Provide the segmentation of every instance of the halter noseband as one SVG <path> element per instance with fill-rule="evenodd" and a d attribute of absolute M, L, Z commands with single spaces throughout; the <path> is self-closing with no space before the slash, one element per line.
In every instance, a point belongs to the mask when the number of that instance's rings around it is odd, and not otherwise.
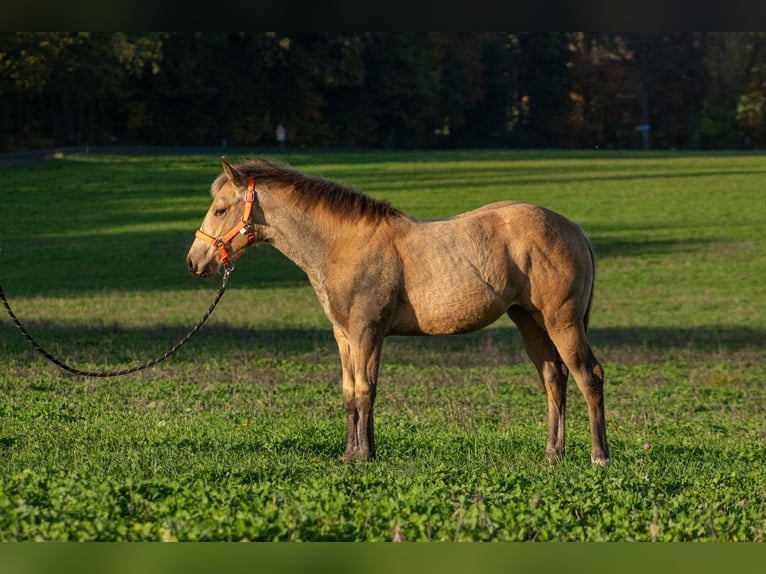
<path fill-rule="evenodd" d="M 251 219 L 252 213 L 252 209 L 255 197 L 255 177 L 250 176 L 247 181 L 247 191 L 245 197 L 245 203 L 244 212 L 241 220 L 225 234 L 217 238 L 207 234 L 200 229 L 196 231 L 195 236 L 216 248 L 222 263 L 224 267 L 228 269 L 234 267 L 229 259 L 229 251 L 231 248 L 231 242 L 237 234 L 247 234 L 247 248 L 255 242 L 255 235 Z"/>

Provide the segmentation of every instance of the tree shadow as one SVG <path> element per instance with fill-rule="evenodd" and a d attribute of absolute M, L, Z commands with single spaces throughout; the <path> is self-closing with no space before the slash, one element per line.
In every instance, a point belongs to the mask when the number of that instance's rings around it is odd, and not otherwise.
<path fill-rule="evenodd" d="M 192 290 L 204 288 L 210 283 L 220 283 L 220 276 L 200 280 L 189 273 L 186 263 L 186 256 L 193 239 L 193 232 L 166 231 L 146 233 L 116 233 L 94 238 L 89 236 L 75 236 L 63 238 L 41 238 L 34 240 L 33 245 L 26 239 L 13 238 L 3 241 L 0 262 L 0 281 L 9 299 L 20 297 L 79 295 L 108 292 L 128 292 L 162 290 Z M 261 244 L 250 249 L 237 265 L 235 277 L 239 284 L 257 288 L 294 287 L 308 284 L 305 274 L 293 263 L 269 245 Z"/>
<path fill-rule="evenodd" d="M 638 225 L 624 225 L 617 227 L 606 222 L 589 224 L 585 230 L 593 249 L 597 265 L 600 259 L 618 257 L 637 257 L 648 255 L 688 254 L 700 251 L 716 243 L 716 238 L 702 237 L 692 229 L 688 229 L 678 225 L 663 225 L 649 222 Z"/>
<path fill-rule="evenodd" d="M 2 241 L 0 264 L 0 281 L 9 297 L 57 296 L 111 291 L 128 292 L 151 290 L 198 290 L 207 282 L 219 282 L 219 278 L 199 279 L 192 276 L 186 268 L 186 255 L 193 239 L 191 231 L 164 231 L 143 233 L 112 233 L 99 236 L 81 235 L 37 238 L 31 244 L 28 239 L 15 236 Z M 610 227 L 591 226 L 589 230 L 596 260 L 617 257 L 636 257 L 648 254 L 665 255 L 673 253 L 684 254 L 693 253 L 713 244 L 714 240 L 704 238 L 684 239 L 670 239 L 652 236 L 663 231 L 651 228 L 636 230 L 631 240 L 624 237 L 625 229 L 617 231 Z M 236 279 L 238 284 L 259 288 L 307 286 L 308 281 L 304 272 L 270 245 L 260 244 L 250 249 L 237 266 Z"/>
<path fill-rule="evenodd" d="M 637 239 L 626 239 L 596 232 L 590 235 L 597 266 L 600 259 L 620 257 L 637 257 L 648 255 L 688 254 L 696 252 L 714 243 L 714 240 L 697 238 L 692 240 L 651 238 Z"/>
<path fill-rule="evenodd" d="M 186 366 L 224 359 L 245 364 L 264 360 L 285 361 L 330 365 L 339 365 L 337 350 L 331 329 L 272 328 L 268 329 L 234 327 L 224 324 L 216 324 L 202 329 L 195 338 L 166 364 Z M 679 328 L 630 327 L 626 328 L 594 328 L 588 336 L 601 360 L 608 362 L 610 355 L 620 362 L 631 357 L 650 362 L 679 353 L 732 354 L 747 352 L 757 356 L 766 345 L 766 330 L 743 327 L 716 328 L 712 327 Z M 142 328 L 75 326 L 46 322 L 31 322 L 27 327 L 34 338 L 47 350 L 67 362 L 93 362 L 104 365 L 103 370 L 134 365 L 160 355 L 176 342 L 185 332 L 177 327 L 164 325 Z M 466 368 L 528 364 L 520 335 L 515 327 L 499 327 L 462 335 L 427 337 L 389 337 L 385 342 L 382 363 L 426 367 Z M 46 361 L 15 332 L 9 321 L 0 325 L 0 356 L 1 360 L 17 359 L 16 364 L 26 365 L 33 360 Z M 27 367 L 18 367 L 20 376 Z"/>
<path fill-rule="evenodd" d="M 194 289 L 199 284 L 186 273 L 185 257 L 205 210 L 188 201 L 189 189 L 204 189 L 218 172 L 218 164 L 203 180 L 197 170 L 180 171 L 169 184 L 166 174 L 156 173 L 165 191 L 158 203 L 155 189 L 140 178 L 128 196 L 103 192 L 85 199 L 74 193 L 62 195 L 58 189 L 42 189 L 33 210 L 22 208 L 16 213 L 7 211 L 0 227 L 9 236 L 0 238 L 0 277 L 6 289 L 19 284 L 18 295 L 33 296 L 113 290 Z M 766 170 L 737 168 L 706 170 L 657 170 L 654 161 L 648 161 L 645 168 L 632 168 L 631 173 L 594 170 L 592 164 L 573 159 L 604 157 L 587 153 L 550 154 L 567 167 L 554 173 L 547 163 L 499 166 L 491 161 L 527 157 L 524 152 L 486 151 L 429 153 L 369 151 L 349 154 L 350 169 L 328 167 L 334 179 L 353 179 L 363 193 L 378 192 L 394 197 L 405 177 L 407 192 L 423 188 L 423 199 L 439 196 L 434 190 L 468 190 L 472 188 L 507 186 L 509 199 L 513 197 L 514 188 L 537 185 L 543 187 L 556 183 L 657 178 L 706 177 L 762 173 Z M 652 237 L 653 227 L 633 228 L 635 238 L 625 239 L 625 229 L 590 225 L 587 231 L 591 234 L 597 258 L 694 251 L 712 240 L 685 240 Z M 252 286 L 294 286 L 307 284 L 305 275 L 290 262 L 266 246 L 259 246 L 244 259 L 236 274 Z M 122 164 L 111 161 L 91 164 L 89 176 L 97 182 L 106 177 L 118 180 L 135 178 L 136 166 L 129 162 Z M 61 213 L 52 228 L 39 229 L 40 211 L 36 205 L 55 205 Z M 296 164 L 321 165 L 331 157 L 336 165 L 342 165 L 336 152 L 330 155 L 297 153 Z M 390 171 L 378 169 L 378 162 L 408 162 L 413 166 Z M 188 225 L 188 230 L 151 231 L 151 227 Z M 138 226 L 146 231 L 114 231 Z M 64 170 L 65 163 L 50 165 Z M 537 150 L 528 157 L 540 159 Z"/>
<path fill-rule="evenodd" d="M 664 327 L 595 328 L 590 331 L 589 337 L 594 345 L 618 349 L 629 349 L 642 348 L 651 350 L 672 352 L 676 350 L 685 349 L 701 352 L 727 352 L 731 353 L 754 349 L 762 349 L 766 347 L 766 330 L 747 327 L 694 327 L 686 328 Z"/>

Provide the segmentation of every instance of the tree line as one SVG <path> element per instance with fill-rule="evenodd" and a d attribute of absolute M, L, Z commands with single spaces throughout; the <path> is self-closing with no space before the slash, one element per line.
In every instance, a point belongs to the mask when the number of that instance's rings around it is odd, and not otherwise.
<path fill-rule="evenodd" d="M 766 33 L 597 33 L 575 32 L 535 33 L 494 32 L 476 33 L 38 33 L 0 33 L 0 151 L 71 145 L 137 144 L 263 146 L 276 145 L 276 126 L 285 125 L 288 146 L 381 147 L 503 147 L 707 149 L 766 146 Z"/>

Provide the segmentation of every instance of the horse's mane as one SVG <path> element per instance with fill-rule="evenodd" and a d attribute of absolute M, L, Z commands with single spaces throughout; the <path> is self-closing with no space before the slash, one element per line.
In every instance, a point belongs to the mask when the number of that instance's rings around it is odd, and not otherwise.
<path fill-rule="evenodd" d="M 297 205 L 305 209 L 323 207 L 340 217 L 353 220 L 366 219 L 375 223 L 383 219 L 403 214 L 387 201 L 372 198 L 354 189 L 318 176 L 303 173 L 281 162 L 265 160 L 248 160 L 235 166 L 237 170 L 247 178 L 255 177 L 256 185 L 273 186 L 290 186 L 293 190 L 293 199 Z M 211 190 L 214 195 L 226 182 L 226 174 L 221 174 L 213 183 Z"/>

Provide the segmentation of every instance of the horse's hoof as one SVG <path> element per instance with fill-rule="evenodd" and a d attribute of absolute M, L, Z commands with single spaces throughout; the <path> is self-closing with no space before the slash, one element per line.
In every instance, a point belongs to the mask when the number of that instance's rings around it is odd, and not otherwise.
<path fill-rule="evenodd" d="M 563 452 L 553 450 L 549 450 L 551 451 L 546 451 L 546 461 L 551 465 L 559 464 L 563 458 Z"/>

